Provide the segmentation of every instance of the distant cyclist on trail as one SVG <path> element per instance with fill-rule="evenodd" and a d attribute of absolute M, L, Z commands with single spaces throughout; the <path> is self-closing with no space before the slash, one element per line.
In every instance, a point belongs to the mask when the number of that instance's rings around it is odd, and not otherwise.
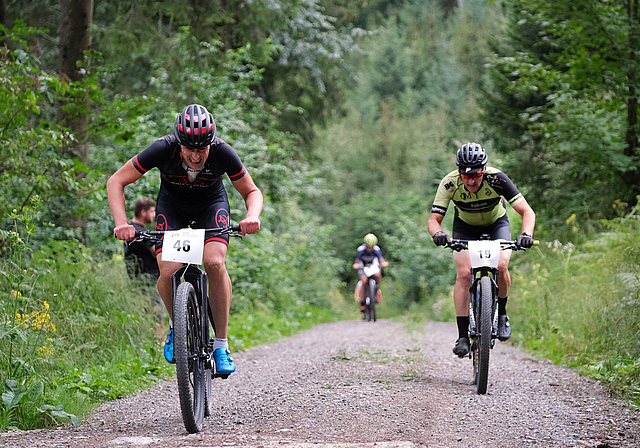
<path fill-rule="evenodd" d="M 356 259 L 352 268 L 357 269 L 360 279 L 359 283 L 360 287 L 356 287 L 357 292 L 359 288 L 360 303 L 363 303 L 366 299 L 366 287 L 361 287 L 368 284 L 368 279 L 363 268 L 370 265 L 378 260 L 381 268 L 387 267 L 390 264 L 384 260 L 381 250 L 377 245 L 378 239 L 374 234 L 370 233 L 364 236 L 364 244 L 358 247 L 356 254 Z M 380 269 L 374 276 L 379 288 L 381 281 L 382 275 Z M 372 300 L 376 300 L 378 298 L 371 298 Z M 364 307 L 361 307 L 361 311 L 363 311 Z"/>
<path fill-rule="evenodd" d="M 260 229 L 260 216 L 263 203 L 263 196 L 232 147 L 216 136 L 216 126 L 212 116 L 204 106 L 193 104 L 186 107 L 177 115 L 173 133 L 161 137 L 122 166 L 107 182 L 108 201 L 115 223 L 114 233 L 119 239 L 129 241 L 135 238 L 135 227 L 128 223 L 125 208 L 124 187 L 140 179 L 145 173 L 153 168 L 158 168 L 161 174 L 161 183 L 156 206 L 156 230 L 177 230 L 188 227 L 193 221 L 195 228 L 217 228 L 229 225 L 229 203 L 222 179 L 223 173 L 228 175 L 234 187 L 243 197 L 247 210 L 246 217 L 239 223 L 242 235 L 257 233 Z M 215 323 L 214 360 L 217 374 L 229 374 L 235 371 L 235 365 L 228 350 L 227 331 L 232 293 L 232 286 L 225 265 L 229 236 L 205 236 L 203 263 L 209 282 L 209 301 Z M 156 286 L 172 319 L 171 275 L 181 267 L 182 263 L 162 260 L 162 242 L 155 245 L 160 273 Z M 164 353 L 168 362 L 174 363 L 173 348 L 173 327 L 171 319 L 170 328 L 165 342 Z"/>
<path fill-rule="evenodd" d="M 437 191 L 428 223 L 428 229 L 436 245 L 443 246 L 452 240 L 441 225 L 450 202 L 455 202 L 455 212 L 452 233 L 454 239 L 477 240 L 484 234 L 489 234 L 492 240 L 512 240 L 504 199 L 522 216 L 522 232 L 517 239 L 518 245 L 529 249 L 533 244 L 533 234 L 535 223 L 535 214 L 523 196 L 506 174 L 497 169 L 487 166 L 488 157 L 483 147 L 476 143 L 466 143 L 457 151 L 456 162 L 458 169 L 447 174 L 441 182 Z M 454 252 L 454 259 L 457 269 L 457 276 L 454 288 L 454 299 L 459 337 L 452 351 L 462 358 L 470 351 L 470 345 L 468 333 L 469 321 L 469 296 L 471 263 L 468 251 Z M 511 335 L 511 329 L 506 311 L 508 292 L 511 281 L 508 266 L 512 250 L 502 250 L 500 255 L 498 285 L 500 297 L 498 299 L 498 340 L 507 341 Z"/>

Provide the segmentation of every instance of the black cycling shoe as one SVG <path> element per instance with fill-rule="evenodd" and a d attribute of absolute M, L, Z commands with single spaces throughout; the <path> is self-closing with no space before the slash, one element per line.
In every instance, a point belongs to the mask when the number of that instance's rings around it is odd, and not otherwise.
<path fill-rule="evenodd" d="M 506 341 L 510 338 L 511 334 L 511 329 L 508 316 L 506 315 L 498 315 L 498 339 L 501 341 Z"/>
<path fill-rule="evenodd" d="M 460 338 L 456 341 L 456 345 L 453 349 L 453 353 L 456 355 L 461 358 L 465 356 L 469 353 L 470 347 L 470 343 L 468 338 Z"/>

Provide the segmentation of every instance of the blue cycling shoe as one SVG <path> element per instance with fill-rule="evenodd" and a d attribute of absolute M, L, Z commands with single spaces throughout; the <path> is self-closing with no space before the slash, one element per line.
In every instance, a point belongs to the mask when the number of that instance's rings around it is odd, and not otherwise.
<path fill-rule="evenodd" d="M 216 374 L 220 375 L 229 374 L 235 372 L 236 368 L 234 363 L 230 356 L 229 350 L 224 348 L 217 348 L 213 353 L 213 357 L 215 364 L 215 370 Z"/>
<path fill-rule="evenodd" d="M 174 329 L 170 328 L 165 341 L 164 348 L 164 355 L 168 363 L 175 364 L 173 345 L 173 330 Z"/>

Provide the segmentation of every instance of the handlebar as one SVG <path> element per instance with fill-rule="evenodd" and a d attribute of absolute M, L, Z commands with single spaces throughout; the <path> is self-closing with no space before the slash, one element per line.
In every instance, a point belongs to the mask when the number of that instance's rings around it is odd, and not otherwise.
<path fill-rule="evenodd" d="M 138 240 L 146 241 L 157 242 L 164 236 L 165 232 L 172 231 L 172 230 L 165 231 L 149 230 L 144 230 L 142 231 L 136 230 L 135 234 L 135 238 L 132 242 Z M 241 231 L 240 225 L 234 225 L 225 227 L 205 229 L 205 233 L 210 232 L 215 232 L 214 234 L 215 236 L 226 235 L 242 239 L 244 237 L 236 233 Z"/>
<path fill-rule="evenodd" d="M 443 247 L 448 247 L 455 251 L 467 250 L 468 246 L 469 240 L 454 239 Z M 526 250 L 527 248 L 518 245 L 516 241 L 500 241 L 501 249 L 506 250 L 510 249 L 513 250 Z M 539 240 L 534 240 L 533 246 L 539 246 Z"/>

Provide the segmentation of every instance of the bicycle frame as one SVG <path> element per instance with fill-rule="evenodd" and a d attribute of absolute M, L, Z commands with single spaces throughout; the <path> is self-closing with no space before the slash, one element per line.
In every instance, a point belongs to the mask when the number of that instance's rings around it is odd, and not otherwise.
<path fill-rule="evenodd" d="M 189 282 L 193 285 L 196 292 L 199 310 L 206 310 L 215 333 L 215 325 L 208 300 L 208 278 L 206 272 L 192 264 L 183 264 L 183 266 L 174 273 L 171 278 L 172 290 L 172 296 L 174 296 L 179 284 L 183 281 Z M 201 334 L 207 334 L 209 329 L 204 326 L 209 324 L 203 319 L 198 319 L 202 324 L 200 330 Z M 210 358 L 202 349 L 200 355 L 201 357 Z"/>

